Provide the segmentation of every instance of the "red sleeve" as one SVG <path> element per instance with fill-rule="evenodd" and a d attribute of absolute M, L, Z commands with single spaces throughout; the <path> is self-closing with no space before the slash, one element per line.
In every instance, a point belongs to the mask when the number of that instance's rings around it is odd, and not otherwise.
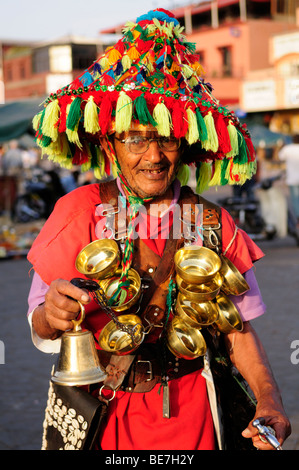
<path fill-rule="evenodd" d="M 225 209 L 221 209 L 222 225 L 222 244 L 223 252 L 232 262 L 242 274 L 252 268 L 254 262 L 262 258 L 264 254 L 260 248 L 256 244 L 248 235 L 248 234 L 238 227 L 236 232 L 236 226 L 231 216 Z"/>
<path fill-rule="evenodd" d="M 69 280 L 74 277 L 78 277 L 79 274 L 75 267 L 75 261 L 77 256 L 81 249 L 96 238 L 95 231 L 96 224 L 99 219 L 96 215 L 96 207 L 100 202 L 99 193 L 97 184 L 92 184 L 77 189 L 58 200 L 52 213 L 44 225 L 41 231 L 35 240 L 28 254 L 28 260 L 32 265 L 34 269 L 48 285 L 55 279 L 60 278 Z"/>

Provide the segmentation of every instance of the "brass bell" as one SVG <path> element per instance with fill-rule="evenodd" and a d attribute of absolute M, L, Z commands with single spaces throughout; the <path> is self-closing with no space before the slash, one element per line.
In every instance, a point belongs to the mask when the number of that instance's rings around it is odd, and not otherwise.
<path fill-rule="evenodd" d="M 74 325 L 73 330 L 65 332 L 61 338 L 61 346 L 60 355 L 58 361 L 57 368 L 52 376 L 51 380 L 57 384 L 69 386 L 78 386 L 91 384 L 101 382 L 106 378 L 106 374 L 101 366 L 95 346 L 93 336 L 90 331 L 83 331 L 80 326 L 85 317 L 85 308 L 79 301 L 81 312 L 79 320 L 73 320 Z"/>

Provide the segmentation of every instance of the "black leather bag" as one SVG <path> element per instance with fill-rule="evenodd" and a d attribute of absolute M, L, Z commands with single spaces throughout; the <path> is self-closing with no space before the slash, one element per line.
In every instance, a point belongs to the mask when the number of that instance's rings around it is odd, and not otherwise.
<path fill-rule="evenodd" d="M 47 406 L 45 412 L 43 439 L 42 446 L 42 450 L 87 450 L 92 449 L 98 437 L 101 425 L 105 417 L 108 406 L 108 401 L 101 401 L 91 395 L 81 388 L 59 385 L 51 381 L 49 389 Z"/>

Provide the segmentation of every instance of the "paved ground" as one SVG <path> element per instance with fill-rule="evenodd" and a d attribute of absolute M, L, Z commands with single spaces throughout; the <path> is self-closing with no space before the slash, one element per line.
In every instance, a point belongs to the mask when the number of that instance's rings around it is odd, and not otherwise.
<path fill-rule="evenodd" d="M 0 260 L 0 302 L 1 308 L 0 345 L 4 346 L 5 357 L 0 358 L 0 450 L 40 450 L 43 417 L 51 367 L 55 361 L 55 357 L 41 353 L 32 346 L 26 318 L 27 296 L 30 284 L 30 278 L 28 272 L 30 267 L 25 259 Z M 299 250 L 292 239 L 287 239 L 260 243 L 267 256 L 257 264 L 257 275 L 265 302 L 268 306 L 268 314 L 253 323 L 262 339 L 269 356 L 275 376 L 282 393 L 286 409 L 293 426 L 293 433 L 283 448 L 299 450 L 299 410 L 298 401 L 299 379 L 299 364 L 291 364 L 291 343 L 297 340 L 299 345 L 299 319 L 297 302 L 299 281 Z"/>

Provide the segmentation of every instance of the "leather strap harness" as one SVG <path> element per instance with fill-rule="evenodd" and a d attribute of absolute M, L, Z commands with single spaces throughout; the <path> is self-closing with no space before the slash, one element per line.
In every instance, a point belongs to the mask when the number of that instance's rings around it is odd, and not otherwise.
<path fill-rule="evenodd" d="M 203 357 L 190 361 L 176 358 L 161 341 L 160 336 L 166 309 L 166 300 L 169 282 L 175 271 L 173 260 L 176 252 L 186 242 L 183 237 L 173 238 L 172 227 L 162 257 L 155 254 L 138 236 L 134 242 L 133 268 L 139 272 L 143 282 L 147 285 L 141 301 L 140 314 L 145 327 L 149 324 L 153 326 L 154 333 L 149 333 L 156 336 L 156 343 L 143 343 L 134 354 L 125 356 L 116 356 L 99 350 L 99 356 L 102 364 L 106 369 L 108 376 L 104 383 L 104 387 L 114 391 L 120 389 L 130 392 L 145 392 L 151 390 L 158 382 L 162 383 L 164 392 L 166 392 L 168 380 L 186 375 L 203 367 Z M 203 206 L 201 226 L 203 230 L 203 245 L 217 251 L 221 251 L 221 211 L 218 206 L 195 194 L 188 186 L 181 188 L 180 197 L 178 203 L 181 211 L 188 207 L 188 211 L 184 213 L 184 223 L 188 223 L 194 232 L 198 228 L 199 212 L 199 204 Z M 118 235 L 115 238 L 121 243 L 121 239 L 126 233 L 126 208 L 119 207 L 119 192 L 115 180 L 105 183 L 99 183 L 100 197 L 102 204 L 111 205 L 114 222 L 113 232 Z M 166 393 L 163 408 L 163 416 L 169 417 L 169 406 Z"/>

